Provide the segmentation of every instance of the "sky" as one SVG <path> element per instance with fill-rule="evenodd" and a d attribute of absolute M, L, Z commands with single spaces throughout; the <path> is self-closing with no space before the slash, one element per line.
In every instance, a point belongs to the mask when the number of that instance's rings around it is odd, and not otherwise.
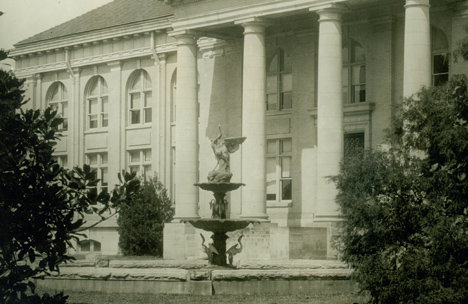
<path fill-rule="evenodd" d="M 12 49 L 14 44 L 74 18 L 96 8 L 112 1 L 113 0 L 0 0 L 0 12 L 4 13 L 0 17 L 0 49 Z M 10 66 L 14 66 L 14 61 L 9 59 L 0 63 L 0 68 L 4 68 L 8 69 Z"/>

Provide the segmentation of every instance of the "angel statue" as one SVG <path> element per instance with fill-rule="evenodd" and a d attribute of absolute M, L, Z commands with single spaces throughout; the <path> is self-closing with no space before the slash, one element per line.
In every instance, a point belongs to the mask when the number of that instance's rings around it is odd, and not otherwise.
<path fill-rule="evenodd" d="M 219 127 L 219 135 L 215 139 L 211 140 L 211 145 L 214 153 L 217 159 L 217 163 L 213 171 L 209 172 L 208 177 L 208 182 L 230 182 L 232 175 L 230 168 L 230 154 L 238 150 L 240 146 L 244 141 L 246 137 L 232 138 L 228 138 L 222 139 L 222 132 L 220 124 Z"/>

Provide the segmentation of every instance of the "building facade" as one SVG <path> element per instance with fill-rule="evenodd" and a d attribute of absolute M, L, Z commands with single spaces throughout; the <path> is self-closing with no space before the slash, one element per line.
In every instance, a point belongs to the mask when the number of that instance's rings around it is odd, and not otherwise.
<path fill-rule="evenodd" d="M 262 223 L 230 235 L 244 234 L 245 249 L 240 258 L 298 259 L 303 258 L 336 258 L 336 253 L 330 244 L 341 216 L 334 200 L 337 190 L 325 177 L 337 174 L 343 157 L 360 148 L 375 148 L 385 143 L 385 133 L 396 105 L 422 87 L 445 82 L 451 75 L 466 72 L 467 64 L 453 60 L 449 55 L 459 40 L 467 34 L 464 30 L 468 14 L 468 1 L 446 0 L 175 0 L 116 0 L 108 4 L 59 26 L 18 43 L 10 54 L 16 61 L 16 75 L 27 79 L 29 106 L 35 108 L 56 107 L 65 119 L 61 127 L 64 135 L 55 152 L 58 161 L 66 167 L 88 163 L 97 169 L 101 182 L 98 188 L 105 189 L 117 183 L 117 173 L 123 169 L 137 171 L 144 177 L 156 173 L 168 189 L 175 204 L 175 220 L 165 226 L 164 258 L 180 259 L 202 257 L 199 232 L 183 220 L 210 216 L 211 193 L 198 190 L 193 184 L 206 181 L 206 177 L 215 164 L 209 140 L 216 137 L 220 124 L 228 137 L 247 137 L 239 150 L 231 156 L 232 181 L 246 183 L 244 187 L 228 194 L 228 218 L 256 219 Z M 92 229 L 78 247 L 78 251 L 111 254 L 119 253 L 115 220 L 105 222 Z"/>

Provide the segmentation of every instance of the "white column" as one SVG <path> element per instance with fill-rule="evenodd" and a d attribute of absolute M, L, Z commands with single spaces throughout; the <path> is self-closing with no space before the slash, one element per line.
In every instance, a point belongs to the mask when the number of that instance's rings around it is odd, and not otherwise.
<path fill-rule="evenodd" d="M 265 30 L 266 24 L 257 18 L 250 18 L 252 19 L 236 22 L 244 27 L 243 91 L 242 100 L 242 134 L 247 138 L 242 145 L 242 182 L 246 184 L 242 190 L 242 203 L 241 218 L 253 218 L 259 220 L 267 220 L 266 207 L 266 132 L 265 128 L 266 120 L 266 111 L 265 107 L 266 91 L 266 70 L 265 47 Z"/>
<path fill-rule="evenodd" d="M 328 218 L 338 216 L 338 211 L 335 199 L 337 192 L 335 185 L 327 180 L 327 176 L 336 175 L 339 173 L 339 164 L 343 156 L 344 143 L 342 93 L 342 26 L 341 17 L 344 10 L 340 5 L 334 5 L 318 10 L 319 17 L 318 68 L 318 111 L 317 134 L 318 138 L 317 187 L 317 208 L 315 213 L 317 218 Z"/>
<path fill-rule="evenodd" d="M 177 84 L 178 88 L 177 92 L 176 123 L 176 169 L 175 180 L 176 186 L 175 205 L 175 219 L 198 218 L 198 189 L 194 185 L 198 180 L 198 112 L 197 51 L 197 46 L 196 39 L 191 35 L 177 35 Z"/>
<path fill-rule="evenodd" d="M 430 86 L 432 82 L 431 79 L 431 51 L 430 28 L 429 0 L 406 0 L 405 11 L 405 26 L 404 49 L 404 82 L 403 93 L 404 97 L 408 97 L 419 91 L 422 86 Z"/>

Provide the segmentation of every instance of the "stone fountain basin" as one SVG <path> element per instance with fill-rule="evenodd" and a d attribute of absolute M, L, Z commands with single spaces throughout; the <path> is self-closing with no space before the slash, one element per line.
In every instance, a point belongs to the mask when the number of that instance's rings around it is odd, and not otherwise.
<path fill-rule="evenodd" d="M 242 183 L 221 182 L 206 182 L 204 183 L 200 183 L 194 184 L 194 185 L 199 187 L 204 190 L 211 191 L 217 193 L 224 193 L 238 189 L 240 187 L 246 185 Z"/>
<path fill-rule="evenodd" d="M 187 220 L 183 222 L 188 222 L 196 228 L 211 232 L 218 233 L 223 233 L 230 232 L 241 229 L 246 228 L 249 224 L 254 223 L 261 223 L 255 220 L 231 219 L 196 219 L 192 220 Z"/>

